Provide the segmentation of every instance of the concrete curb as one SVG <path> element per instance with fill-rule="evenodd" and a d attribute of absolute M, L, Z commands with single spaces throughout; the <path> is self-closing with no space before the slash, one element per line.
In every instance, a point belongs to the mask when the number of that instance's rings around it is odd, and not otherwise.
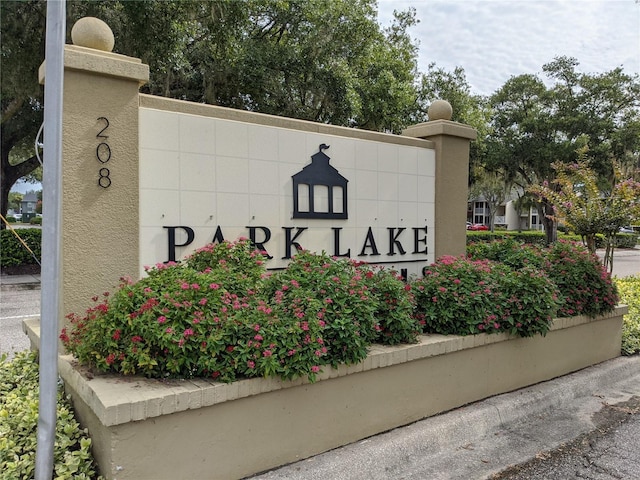
<path fill-rule="evenodd" d="M 7 284 L 0 284 L 0 291 L 6 292 L 10 291 L 23 290 L 39 290 L 41 286 L 39 282 L 35 282 L 31 283 Z"/>
<path fill-rule="evenodd" d="M 592 417 L 606 405 L 626 401 L 633 396 L 640 395 L 640 357 L 620 357 L 559 378 L 472 404 L 361 441 L 251 478 L 266 480 L 292 479 L 319 480 L 328 478 L 381 480 L 391 478 L 416 479 L 471 479 L 486 478 L 510 466 L 527 461 L 543 451 L 551 450 L 596 428 Z"/>
<path fill-rule="evenodd" d="M 6 275 L 4 274 L 0 276 L 0 291 L 30 290 L 40 289 L 41 285 L 40 275 Z"/>

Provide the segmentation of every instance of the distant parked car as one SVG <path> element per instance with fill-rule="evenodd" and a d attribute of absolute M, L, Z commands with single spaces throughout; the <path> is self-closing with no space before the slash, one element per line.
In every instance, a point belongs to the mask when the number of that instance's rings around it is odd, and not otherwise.
<path fill-rule="evenodd" d="M 473 224 L 467 226 L 467 229 L 473 231 L 484 231 L 489 230 L 488 226 L 487 226 L 483 224 Z"/>
<path fill-rule="evenodd" d="M 467 221 L 466 224 L 466 229 L 469 230 L 472 225 L 472 223 Z"/>
<path fill-rule="evenodd" d="M 22 214 L 20 213 L 16 213 L 12 216 L 18 221 L 22 221 Z"/>
<path fill-rule="evenodd" d="M 631 234 L 635 233 L 635 232 L 632 227 L 628 226 L 624 226 L 626 227 L 622 227 L 619 229 L 619 233 L 626 233 Z"/>

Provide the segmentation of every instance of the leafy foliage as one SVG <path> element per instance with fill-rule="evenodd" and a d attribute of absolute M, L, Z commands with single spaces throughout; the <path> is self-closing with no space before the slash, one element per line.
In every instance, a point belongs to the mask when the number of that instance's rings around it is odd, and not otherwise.
<path fill-rule="evenodd" d="M 493 232 L 485 231 L 467 231 L 467 244 L 483 242 L 491 242 L 495 240 L 513 239 L 525 244 L 533 244 L 545 247 L 546 243 L 545 233 L 541 231 L 524 231 L 520 232 L 514 231 L 497 231 Z M 560 238 L 567 241 L 580 242 L 580 236 L 569 234 L 559 235 Z"/>
<path fill-rule="evenodd" d="M 592 167 L 599 177 L 608 178 L 612 170 L 611 159 L 616 158 L 619 162 L 637 166 L 637 153 L 640 149 L 640 83 L 637 76 L 626 75 L 620 67 L 601 74 L 580 73 L 577 69 L 579 63 L 575 58 L 558 57 L 543 67 L 543 71 L 551 84 L 550 88 L 536 75 L 519 75 L 508 80 L 491 98 L 490 102 L 493 109 L 492 130 L 487 140 L 486 166 L 490 169 L 502 168 L 510 179 L 520 178 L 522 188 L 546 182 L 550 185 L 555 177 L 552 163 L 570 164 L 576 161 L 578 148 L 589 145 L 592 156 Z M 555 240 L 555 223 L 551 217 L 543 216 L 548 242 Z M 539 210 L 546 215 L 552 215 L 552 205 L 544 201 Z"/>
<path fill-rule="evenodd" d="M 487 259 L 503 262 L 516 269 L 532 266 L 543 270 L 559 289 L 560 305 L 558 316 L 564 317 L 582 314 L 592 316 L 596 316 L 613 310 L 618 299 L 615 287 L 610 276 L 596 256 L 592 254 L 582 245 L 564 240 L 560 240 L 547 249 L 534 245 L 519 245 L 515 240 L 511 239 L 485 244 L 472 244 L 467 247 L 467 253 L 471 259 Z"/>
<path fill-rule="evenodd" d="M 38 366 L 34 352 L 19 352 L 12 361 L 8 361 L 5 353 L 0 359 L 0 469 L 3 478 L 33 478 L 35 471 L 35 465 L 39 395 Z M 58 394 L 57 408 L 56 439 L 54 447 L 54 478 L 59 479 L 91 479 L 96 478 L 95 464 L 91 452 L 91 440 L 75 419 L 68 400 L 60 387 Z"/>
<path fill-rule="evenodd" d="M 589 253 L 587 249 L 574 243 L 563 241 L 557 241 L 548 251 L 546 255 L 544 269 L 560 289 L 564 302 L 559 311 L 559 316 L 571 316 L 580 314 L 595 316 L 612 311 L 617 303 L 617 292 L 609 274 L 595 255 Z"/>
<path fill-rule="evenodd" d="M 323 366 L 358 363 L 365 359 L 372 342 L 391 344 L 415 342 L 420 331 L 462 335 L 501 332 L 524 336 L 546 333 L 556 312 L 566 316 L 578 314 L 597 315 L 612 310 L 618 300 L 611 280 L 596 258 L 579 246 L 564 241 L 547 250 L 534 246 L 521 246 L 515 239 L 469 246 L 469 258 L 443 257 L 427 269 L 424 277 L 406 285 L 395 273 L 348 259 L 300 251 L 285 269 L 270 274 L 264 270 L 263 256 L 247 239 L 205 246 L 181 264 L 159 264 L 138 282 L 124 281 L 114 295 L 104 294 L 83 316 L 70 314 L 71 329 L 62 331 L 61 338 L 66 348 L 83 363 L 93 366 L 98 371 L 159 377 L 210 377 L 227 382 L 250 377 L 308 378 L 313 382 Z"/>
<path fill-rule="evenodd" d="M 621 179 L 621 169 L 614 165 L 613 185 L 604 190 L 600 187 L 596 173 L 589 166 L 586 147 L 579 150 L 579 160 L 571 164 L 553 163 L 552 167 L 556 172 L 556 177 L 551 184 L 535 185 L 529 190 L 553 206 L 554 220 L 564 220 L 573 231 L 584 239 L 590 252 L 594 254 L 597 246 L 596 239 L 597 234 L 604 234 L 607 251 L 605 255 L 605 267 L 612 267 L 615 239 L 621 227 L 628 225 L 640 218 L 640 183 L 630 179 Z"/>
<path fill-rule="evenodd" d="M 505 181 L 505 177 L 502 173 L 492 172 L 488 172 L 483 168 L 476 168 L 474 174 L 475 180 L 469 192 L 470 199 L 479 198 L 483 198 L 488 210 L 489 229 L 494 232 L 495 224 L 495 218 L 498 207 L 504 204 L 509 195 L 512 185 L 509 181 Z"/>
<path fill-rule="evenodd" d="M 467 246 L 466 252 L 468 257 L 476 260 L 485 259 L 505 264 L 515 270 L 530 266 L 537 268 L 542 268 L 544 261 L 544 257 L 540 248 L 536 248 L 537 242 L 525 242 L 511 236 L 508 236 L 503 239 L 492 241 L 475 241 Z"/>
<path fill-rule="evenodd" d="M 640 275 L 623 278 L 616 278 L 615 283 L 619 292 L 621 303 L 627 304 L 629 308 L 629 313 L 624 316 L 622 336 L 622 351 L 623 355 L 631 355 L 640 353 Z"/>
<path fill-rule="evenodd" d="M 35 259 L 10 230 L 0 230 L 0 243 L 2 246 L 0 249 L 0 267 L 6 267 L 24 265 L 36 265 L 37 263 Z M 17 232 L 23 240 L 33 252 L 39 260 L 41 256 L 41 229 L 33 228 L 21 229 Z"/>
<path fill-rule="evenodd" d="M 391 272 L 375 270 L 346 259 L 333 259 L 325 254 L 298 253 L 287 269 L 268 276 L 263 268 L 263 257 L 246 239 L 233 243 L 226 242 L 201 248 L 183 264 L 159 265 L 148 271 L 148 276 L 135 283 L 125 281 L 112 297 L 105 294 L 82 316 L 70 314 L 71 330 L 63 330 L 61 337 L 66 347 L 82 362 L 94 366 L 97 370 L 131 374 L 138 373 L 153 377 L 181 377 L 206 376 L 228 382 L 239 378 L 275 376 L 286 379 L 305 376 L 313 381 L 323 365 L 359 362 L 365 358 L 371 341 L 394 343 L 415 341 L 419 329 L 414 320 L 410 293 L 403 282 Z"/>
<path fill-rule="evenodd" d="M 421 328 L 414 314 L 414 304 L 415 300 L 411 291 L 411 287 L 401 280 L 394 272 L 379 268 L 365 267 L 364 278 L 374 299 L 375 310 L 374 317 L 377 323 L 374 327 L 377 333 L 374 341 L 382 344 L 393 345 L 401 343 L 414 343 Z"/>
<path fill-rule="evenodd" d="M 331 124 L 398 133 L 405 127 L 424 117 L 418 98 L 417 46 L 407 30 L 417 22 L 414 10 L 397 12 L 391 25 L 384 28 L 377 23 L 376 0 L 304 0 L 199 1 L 195 0 L 139 1 L 107 0 L 96 2 L 67 0 L 67 33 L 82 16 L 95 16 L 110 24 L 116 40 L 115 52 L 139 58 L 150 66 L 150 81 L 141 91 L 157 95 Z M 16 180 L 32 172 L 39 164 L 33 152 L 33 139 L 42 121 L 43 92 L 38 82 L 38 68 L 44 57 L 46 0 L 0 3 L 3 69 L 2 82 L 2 127 L 0 213 L 6 214 L 9 190 Z"/>
<path fill-rule="evenodd" d="M 412 286 L 416 299 L 416 312 L 426 332 L 463 335 L 504 332 L 526 337 L 547 332 L 558 308 L 558 290 L 551 280 L 540 270 L 530 267 L 514 270 L 507 265 L 487 260 L 472 260 L 462 257 L 442 257 L 426 271 L 423 278 L 413 282 Z"/>

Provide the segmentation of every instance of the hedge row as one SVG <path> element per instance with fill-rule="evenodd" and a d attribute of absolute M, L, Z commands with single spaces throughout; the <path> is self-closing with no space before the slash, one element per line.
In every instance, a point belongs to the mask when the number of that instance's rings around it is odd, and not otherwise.
<path fill-rule="evenodd" d="M 2 246 L 0 250 L 0 267 L 11 267 L 25 265 L 37 265 L 37 261 L 19 240 L 10 229 L 0 230 L 0 245 Z M 16 232 L 40 261 L 41 256 L 41 229 L 32 228 L 18 229 Z"/>
<path fill-rule="evenodd" d="M 546 241 L 546 236 L 544 231 L 497 231 L 493 232 L 485 231 L 467 231 L 467 244 L 478 242 L 488 242 L 496 240 L 513 239 L 523 243 L 535 245 L 544 246 Z M 638 241 L 638 235 L 634 234 L 618 234 L 615 239 L 616 247 L 623 248 L 634 248 Z M 567 234 L 559 232 L 557 237 L 562 240 L 581 242 L 582 238 L 578 235 L 572 234 Z M 596 237 L 596 248 L 605 248 L 605 236 L 598 234 Z"/>
<path fill-rule="evenodd" d="M 624 316 L 624 321 L 622 333 L 622 355 L 632 355 L 640 353 L 640 275 L 630 276 L 632 277 L 618 278 L 614 279 L 620 295 L 620 302 L 629 306 L 629 310 L 628 314 Z"/>

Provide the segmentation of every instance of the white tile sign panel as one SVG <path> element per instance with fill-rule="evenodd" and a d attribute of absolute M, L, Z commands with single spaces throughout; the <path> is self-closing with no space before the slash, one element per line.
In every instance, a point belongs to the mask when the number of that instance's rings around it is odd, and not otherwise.
<path fill-rule="evenodd" d="M 268 269 L 283 268 L 299 248 L 381 264 L 408 274 L 418 274 L 425 265 L 434 261 L 433 250 L 435 152 L 431 149 L 322 134 L 200 116 L 142 108 L 140 112 L 140 268 L 185 257 L 196 249 L 221 238 L 232 240 L 242 237 L 251 238 L 269 253 Z M 317 168 L 322 168 L 328 178 L 316 185 L 306 177 L 317 178 Z M 294 202 L 294 176 L 297 182 L 297 202 Z M 342 185 L 332 185 L 334 176 Z"/>

